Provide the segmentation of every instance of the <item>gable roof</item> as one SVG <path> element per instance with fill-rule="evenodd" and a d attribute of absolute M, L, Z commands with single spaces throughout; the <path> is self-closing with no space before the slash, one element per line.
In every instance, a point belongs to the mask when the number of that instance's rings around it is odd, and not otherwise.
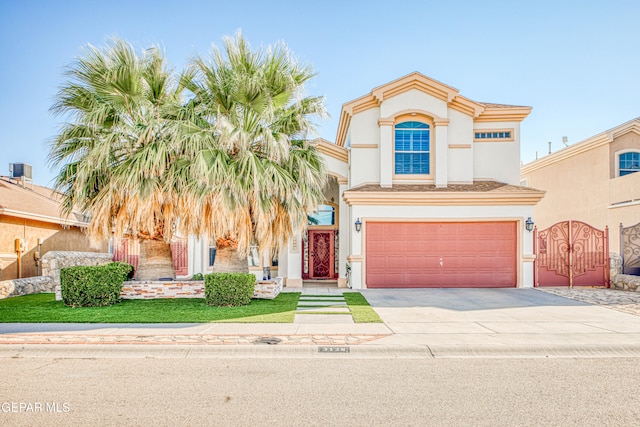
<path fill-rule="evenodd" d="M 473 117 L 475 121 L 521 121 L 531 112 L 531 107 L 476 102 L 460 95 L 458 89 L 452 87 L 417 72 L 413 72 L 405 76 L 375 88 L 368 94 L 343 104 L 336 139 L 336 145 L 344 146 L 351 118 L 355 114 L 378 106 L 385 100 L 414 89 L 435 97 L 447 103 L 449 107 Z"/>
<path fill-rule="evenodd" d="M 60 194 L 49 188 L 40 186 L 35 184 L 22 185 L 21 181 L 16 180 L 8 177 L 0 176 L 0 214 L 15 217 L 29 219 L 63 225 L 68 225 L 84 227 L 88 225 L 86 219 L 82 214 L 75 212 L 69 217 L 62 216 L 61 211 L 61 204 L 62 198 Z"/>
<path fill-rule="evenodd" d="M 561 149 L 553 153 L 531 162 L 521 167 L 521 176 L 565 159 L 575 156 L 603 145 L 611 143 L 615 139 L 630 132 L 640 135 L 640 116 L 620 125 L 601 133 L 569 146 Z"/>

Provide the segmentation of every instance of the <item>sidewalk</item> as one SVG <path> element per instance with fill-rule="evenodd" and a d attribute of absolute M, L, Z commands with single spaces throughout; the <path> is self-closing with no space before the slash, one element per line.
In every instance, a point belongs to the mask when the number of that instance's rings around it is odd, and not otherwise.
<path fill-rule="evenodd" d="M 324 352 L 370 357 L 640 357 L 640 294 L 602 289 L 553 289 L 403 289 L 367 290 L 361 291 L 383 319 L 384 324 L 324 323 L 259 324 L 208 323 L 204 324 L 0 324 L 0 357 L 26 357 L 30 355 L 97 354 L 152 354 L 176 357 L 205 357 L 209 355 L 238 355 L 241 350 L 248 357 L 300 356 Z M 313 288 L 312 293 L 335 293 L 339 290 Z"/>

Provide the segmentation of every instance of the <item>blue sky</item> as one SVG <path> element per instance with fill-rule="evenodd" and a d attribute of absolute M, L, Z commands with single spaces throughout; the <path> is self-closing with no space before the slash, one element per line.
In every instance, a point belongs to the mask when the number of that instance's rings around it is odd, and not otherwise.
<path fill-rule="evenodd" d="M 162 45 L 172 66 L 178 70 L 196 53 L 206 55 L 212 44 L 220 45 L 223 37 L 241 30 L 254 47 L 284 41 L 302 61 L 313 66 L 317 75 L 307 87 L 307 94 L 326 96 L 326 105 L 331 118 L 318 124 L 318 136 L 334 141 L 341 104 L 366 94 L 373 88 L 416 70 L 460 90 L 461 94 L 476 101 L 533 106 L 532 114 L 522 123 L 522 160 L 526 163 L 547 153 L 549 140 L 554 151 L 562 147 L 561 136 L 567 136 L 571 145 L 640 115 L 640 27 L 637 22 L 640 11 L 639 1 L 470 1 L 312 1 L 143 1 L 1 0 L 0 5 L 0 124 L 1 130 L 0 175 L 8 175 L 8 163 L 25 162 L 34 165 L 34 182 L 48 186 L 56 172 L 47 165 L 48 142 L 57 131 L 62 120 L 48 113 L 58 87 L 63 82 L 62 69 L 80 55 L 85 44 L 104 45 L 109 36 L 120 36 L 141 48 Z"/>

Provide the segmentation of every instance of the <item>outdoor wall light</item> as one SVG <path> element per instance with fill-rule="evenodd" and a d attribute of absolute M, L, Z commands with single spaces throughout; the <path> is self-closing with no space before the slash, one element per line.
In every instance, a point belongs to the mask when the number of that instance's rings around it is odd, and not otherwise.
<path fill-rule="evenodd" d="M 355 230 L 358 232 L 360 232 L 362 227 L 362 223 L 360 219 L 361 218 L 357 218 L 357 219 L 354 224 L 355 226 Z"/>
<path fill-rule="evenodd" d="M 526 220 L 525 225 L 525 227 L 527 231 L 531 232 L 532 231 L 534 227 L 534 223 L 531 217 L 530 217 Z"/>

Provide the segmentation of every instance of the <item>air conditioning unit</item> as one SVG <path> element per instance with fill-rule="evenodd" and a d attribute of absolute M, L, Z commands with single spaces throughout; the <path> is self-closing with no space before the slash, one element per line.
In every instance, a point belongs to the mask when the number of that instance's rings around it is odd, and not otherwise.
<path fill-rule="evenodd" d="M 28 180 L 32 180 L 32 166 L 28 164 L 24 163 L 13 163 L 9 165 L 10 173 L 12 178 L 21 178 L 23 177 Z"/>

